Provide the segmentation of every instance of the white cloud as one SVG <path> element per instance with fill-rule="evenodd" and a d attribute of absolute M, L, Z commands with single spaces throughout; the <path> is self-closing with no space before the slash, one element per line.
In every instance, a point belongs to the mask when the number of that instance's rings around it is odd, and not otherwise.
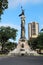
<path fill-rule="evenodd" d="M 43 0 L 8 0 L 9 2 L 9 7 L 13 7 L 13 8 L 19 5 L 19 4 L 22 5 L 27 4 L 25 3 L 32 4 L 36 4 L 43 3 Z"/>
<path fill-rule="evenodd" d="M 29 0 L 8 0 L 9 2 L 9 7 L 12 7 L 13 8 L 19 5 L 19 4 L 22 5 L 23 5 L 29 2 Z"/>
<path fill-rule="evenodd" d="M 18 30 L 20 30 L 20 26 L 12 24 L 6 23 L 8 24 L 4 24 L 0 23 L 0 26 L 3 26 L 8 27 L 9 26 Z"/>
<path fill-rule="evenodd" d="M 18 6 L 18 0 L 8 0 L 9 2 L 9 7 L 15 8 L 13 7 Z"/>

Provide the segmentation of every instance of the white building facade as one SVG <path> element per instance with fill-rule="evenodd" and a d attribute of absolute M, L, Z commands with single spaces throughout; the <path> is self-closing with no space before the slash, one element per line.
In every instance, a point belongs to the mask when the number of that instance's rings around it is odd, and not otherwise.
<path fill-rule="evenodd" d="M 28 26 L 28 36 L 29 40 L 31 38 L 36 38 L 38 36 L 39 32 L 39 23 L 35 22 L 31 22 L 33 23 L 29 23 Z"/>

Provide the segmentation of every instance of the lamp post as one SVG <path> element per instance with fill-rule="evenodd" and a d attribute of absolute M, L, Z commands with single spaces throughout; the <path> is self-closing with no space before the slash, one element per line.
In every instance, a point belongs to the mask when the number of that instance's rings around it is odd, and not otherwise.
<path fill-rule="evenodd" d="M 8 0 L 0 0 L 0 21 L 1 19 L 1 15 L 2 15 L 4 10 L 8 8 Z"/>

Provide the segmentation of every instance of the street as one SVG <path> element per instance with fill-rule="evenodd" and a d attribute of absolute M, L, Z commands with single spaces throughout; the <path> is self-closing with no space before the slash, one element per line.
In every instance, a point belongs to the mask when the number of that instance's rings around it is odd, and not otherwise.
<path fill-rule="evenodd" d="M 12 57 L 6 57 L 1 59 L 0 57 L 0 65 L 43 65 L 43 56 L 16 56 Z"/>

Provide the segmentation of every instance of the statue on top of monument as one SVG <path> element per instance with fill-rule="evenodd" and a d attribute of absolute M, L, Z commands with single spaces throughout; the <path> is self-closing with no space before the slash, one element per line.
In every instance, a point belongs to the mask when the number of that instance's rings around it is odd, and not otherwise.
<path fill-rule="evenodd" d="M 24 15 L 24 11 L 22 7 L 21 5 L 21 7 L 22 13 L 18 16 L 20 16 Z"/>

